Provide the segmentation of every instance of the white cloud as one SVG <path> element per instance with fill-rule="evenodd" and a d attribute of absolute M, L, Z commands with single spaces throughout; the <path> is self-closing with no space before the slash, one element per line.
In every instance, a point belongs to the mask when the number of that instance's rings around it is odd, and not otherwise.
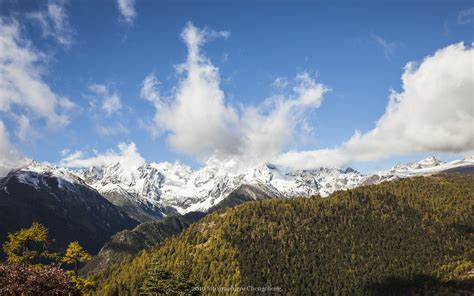
<path fill-rule="evenodd" d="M 117 93 L 115 92 L 110 96 L 109 96 L 104 99 L 102 107 L 107 113 L 109 115 L 116 112 L 122 108 L 121 101 L 121 100 Z"/>
<path fill-rule="evenodd" d="M 293 168 L 312 168 L 322 166 L 338 166 L 354 161 L 369 161 L 381 159 L 396 155 L 405 155 L 424 152 L 442 152 L 463 153 L 474 150 L 474 77 L 472 73 L 474 57 L 474 49 L 459 43 L 451 45 L 439 50 L 433 55 L 427 57 L 418 65 L 412 62 L 408 63 L 402 76 L 402 91 L 398 92 L 392 91 L 385 113 L 377 122 L 375 128 L 365 133 L 357 132 L 346 142 L 339 147 L 332 149 L 285 153 L 276 158 L 276 163 Z"/>
<path fill-rule="evenodd" d="M 8 21 L 0 17 L 0 111 L 9 113 L 16 112 L 28 112 L 28 119 L 39 118 L 45 119 L 50 127 L 63 127 L 69 123 L 69 118 L 66 112 L 75 105 L 67 98 L 56 94 L 51 89 L 43 80 L 43 62 L 45 55 L 33 48 L 28 40 L 24 39 L 21 35 L 19 24 L 15 21 Z"/>
<path fill-rule="evenodd" d="M 128 143 L 122 143 L 118 144 L 118 151 L 112 149 L 106 152 L 97 154 L 90 157 L 86 157 L 84 152 L 78 151 L 63 156 L 59 163 L 62 166 L 79 168 L 95 166 L 114 165 L 112 164 L 120 163 L 127 168 L 135 168 L 145 163 L 144 158 L 140 155 L 134 142 Z"/>
<path fill-rule="evenodd" d="M 317 83 L 306 73 L 299 74 L 292 83 L 293 88 L 267 99 L 261 106 L 244 106 L 239 110 L 225 102 L 225 93 L 221 90 L 219 71 L 201 51 L 201 47 L 207 40 L 218 37 L 227 38 L 230 33 L 199 29 L 188 22 L 181 35 L 187 46 L 188 54 L 186 62 L 175 67 L 182 76 L 175 88 L 172 97 L 165 98 L 158 92 L 158 82 L 153 73 L 146 77 L 142 84 L 141 96 L 154 104 L 156 110 L 153 131 L 155 136 L 166 132 L 168 142 L 174 149 L 202 160 L 210 156 L 222 159 L 238 158 L 240 162 L 264 162 L 279 152 L 293 139 L 296 125 L 303 124 L 303 116 L 306 110 L 319 107 L 324 93 L 329 89 Z"/>
<path fill-rule="evenodd" d="M 63 157 L 69 154 L 70 151 L 71 150 L 66 148 L 60 151 L 61 156 L 63 156 Z"/>
<path fill-rule="evenodd" d="M 44 37 L 53 37 L 60 43 L 67 46 L 71 44 L 73 39 L 72 37 L 73 33 L 73 30 L 69 22 L 67 13 L 64 6 L 66 1 L 62 0 L 49 0 L 43 10 L 36 12 L 30 13 L 29 16 L 30 17 L 38 22 L 41 28 Z"/>
<path fill-rule="evenodd" d="M 262 106 L 256 107 L 246 107 L 241 118 L 241 134 L 243 138 L 240 154 L 247 160 L 251 159 L 251 163 L 266 162 L 278 154 L 288 144 L 294 142 L 296 127 L 300 124 L 308 130 L 308 124 L 305 120 L 304 114 L 307 110 L 318 108 L 322 101 L 324 93 L 329 90 L 324 85 L 316 83 L 306 72 L 297 76 L 294 83 L 295 85 L 290 93 L 277 95 L 267 100 Z"/>
<path fill-rule="evenodd" d="M 129 24 L 133 24 L 133 22 L 136 16 L 135 5 L 135 0 L 117 0 L 117 3 L 121 16 L 125 22 Z"/>
<path fill-rule="evenodd" d="M 200 46 L 209 38 L 228 35 L 229 34 L 205 30 L 200 30 L 189 23 L 183 31 L 181 36 L 188 47 L 188 54 L 187 61 L 177 67 L 178 71 L 184 75 L 176 87 L 174 95 L 170 102 L 166 102 L 155 89 L 157 82 L 153 75 L 146 78 L 143 84 L 141 95 L 153 103 L 156 109 L 156 114 L 154 119 L 156 127 L 156 134 L 167 130 L 170 145 L 181 152 L 201 157 L 213 152 L 227 151 L 236 145 L 235 125 L 239 122 L 236 111 L 225 103 L 223 91 L 219 87 L 220 80 L 218 69 L 204 56 L 200 52 Z"/>
<path fill-rule="evenodd" d="M 472 7 L 467 9 L 459 11 L 459 13 L 457 19 L 458 24 L 462 25 L 471 23 L 474 18 L 474 7 Z"/>
<path fill-rule="evenodd" d="M 398 45 L 394 42 L 389 42 L 385 40 L 385 39 L 374 33 L 372 33 L 371 36 L 372 39 L 382 48 L 384 52 L 385 58 L 390 59 L 394 53 L 395 50 L 397 46 Z"/>
<path fill-rule="evenodd" d="M 15 148 L 11 143 L 9 137 L 6 127 L 2 121 L 0 121 L 0 177 L 4 176 L 12 169 L 20 166 L 25 164 L 26 160 Z"/>
<path fill-rule="evenodd" d="M 99 84 L 94 84 L 89 86 L 89 90 L 95 94 L 101 101 L 101 107 L 106 113 L 109 116 L 117 112 L 122 109 L 121 99 L 119 95 L 115 91 L 111 94 L 107 87 L 107 86 Z"/>

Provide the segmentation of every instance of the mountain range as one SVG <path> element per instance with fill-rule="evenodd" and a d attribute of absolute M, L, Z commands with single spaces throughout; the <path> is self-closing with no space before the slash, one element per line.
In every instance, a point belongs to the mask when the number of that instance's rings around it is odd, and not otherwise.
<path fill-rule="evenodd" d="M 71 240 L 80 240 L 88 250 L 95 254 L 115 233 L 125 229 L 131 229 L 140 223 L 158 221 L 168 216 L 179 216 L 194 212 L 206 212 L 225 207 L 231 207 L 249 200 L 319 195 L 325 197 L 337 190 L 344 190 L 394 179 L 428 175 L 450 170 L 472 170 L 474 166 L 474 157 L 444 163 L 433 156 L 418 162 L 396 165 L 390 169 L 367 175 L 350 168 L 324 168 L 300 171 L 284 171 L 269 163 L 242 171 L 237 171 L 230 165 L 210 161 L 203 168 L 196 170 L 179 163 L 149 163 L 134 167 L 127 167 L 120 162 L 107 166 L 76 170 L 44 164 L 33 161 L 25 167 L 11 171 L 6 177 L 0 178 L 0 241 L 4 241 L 8 233 L 30 225 L 34 220 L 42 223 L 50 229 L 51 235 L 57 239 L 58 248 L 64 247 Z"/>
<path fill-rule="evenodd" d="M 189 167 L 179 163 L 150 163 L 132 168 L 125 167 L 120 163 L 102 167 L 92 167 L 88 169 L 73 172 L 110 201 L 136 220 L 143 222 L 174 214 L 183 214 L 196 211 L 205 211 L 218 205 L 234 191 L 242 185 L 250 186 L 259 192 L 272 198 L 281 197 L 309 196 L 318 195 L 325 197 L 335 191 L 351 189 L 363 185 L 367 185 L 400 178 L 427 175 L 454 168 L 474 166 L 474 158 L 472 157 L 445 163 L 432 156 L 417 162 L 396 165 L 390 169 L 378 172 L 374 174 L 365 175 L 351 168 L 323 168 L 312 170 L 284 171 L 271 164 L 267 164 L 250 168 L 243 171 L 235 171 L 232 165 L 225 164 L 210 161 L 202 168 L 198 170 L 193 170 Z"/>

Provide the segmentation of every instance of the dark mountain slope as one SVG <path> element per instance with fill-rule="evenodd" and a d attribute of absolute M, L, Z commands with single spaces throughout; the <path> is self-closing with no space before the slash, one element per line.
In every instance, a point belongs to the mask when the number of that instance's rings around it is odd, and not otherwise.
<path fill-rule="evenodd" d="M 80 271 L 84 274 L 91 274 L 101 271 L 114 264 L 121 262 L 129 257 L 158 244 L 168 237 L 175 235 L 179 233 L 193 223 L 204 217 L 208 213 L 198 212 L 193 212 L 182 215 L 171 216 L 159 221 L 153 221 L 140 224 L 134 230 L 125 230 L 113 236 L 111 240 L 107 242 L 96 257 Z M 241 185 L 217 205 L 209 209 L 209 213 L 219 210 L 236 206 L 244 202 L 256 200 L 274 198 L 275 196 L 261 188 L 249 185 Z"/>
<path fill-rule="evenodd" d="M 259 200 L 269 199 L 281 197 L 275 195 L 275 193 L 270 190 L 266 190 L 265 186 L 259 187 L 245 184 L 241 185 L 215 206 L 212 207 L 207 211 L 212 212 L 223 209 L 234 207 L 241 204 L 245 202 Z"/>
<path fill-rule="evenodd" d="M 474 239 L 472 231 L 474 224 L 474 183 L 471 175 L 455 174 L 399 180 L 335 193 L 326 199 L 314 198 L 278 199 L 248 202 L 234 208 L 210 214 L 178 235 L 167 239 L 158 247 L 141 253 L 132 260 L 116 265 L 95 277 L 98 285 L 96 295 L 136 295 L 152 261 L 171 271 L 179 271 L 186 265 L 191 267 L 192 277 L 204 287 L 279 287 L 288 295 L 342 294 L 357 295 L 463 294 L 468 295 L 473 292 L 474 260 L 472 250 Z"/>
<path fill-rule="evenodd" d="M 97 192 L 79 179 L 67 179 L 67 177 L 75 178 L 64 173 L 64 179 L 50 172 L 40 173 L 22 170 L 11 173 L 0 180 L 0 244 L 5 241 L 7 234 L 29 226 L 35 221 L 41 223 L 49 229 L 50 237 L 56 239 L 52 247 L 58 250 L 63 250 L 69 242 L 77 240 L 91 253 L 97 253 L 104 243 L 109 240 L 112 235 L 119 231 L 136 226 L 139 223 L 119 210 Z"/>
<path fill-rule="evenodd" d="M 189 225 L 205 216 L 205 213 L 197 212 L 192 212 L 182 216 L 171 216 L 159 221 L 153 221 L 140 224 L 132 230 L 125 230 L 118 233 L 113 236 L 110 241 L 106 243 L 100 251 L 98 255 L 93 258 L 81 271 L 82 274 L 89 274 L 98 272 L 103 270 L 115 263 L 120 262 L 132 256 L 137 254 L 141 251 L 157 245 L 166 238 L 179 233 L 189 226 Z"/>

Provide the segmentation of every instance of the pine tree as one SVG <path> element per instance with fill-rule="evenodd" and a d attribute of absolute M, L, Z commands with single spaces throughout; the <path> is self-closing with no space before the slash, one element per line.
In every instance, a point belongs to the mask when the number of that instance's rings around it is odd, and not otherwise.
<path fill-rule="evenodd" d="M 168 271 L 162 267 L 154 260 L 151 267 L 148 272 L 142 285 L 140 289 L 140 295 L 147 295 L 151 296 L 156 295 L 171 295 L 173 291 L 173 281 L 172 274 Z"/>

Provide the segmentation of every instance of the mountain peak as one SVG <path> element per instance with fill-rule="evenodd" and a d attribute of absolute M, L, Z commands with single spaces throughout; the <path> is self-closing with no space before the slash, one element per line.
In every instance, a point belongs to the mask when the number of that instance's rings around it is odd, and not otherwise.
<path fill-rule="evenodd" d="M 419 164 L 423 166 L 435 166 L 441 164 L 442 162 L 434 156 L 430 156 L 418 162 L 418 164 Z"/>
<path fill-rule="evenodd" d="M 22 177 L 23 182 L 35 184 L 36 180 L 35 174 L 43 174 L 55 176 L 68 180 L 72 183 L 85 183 L 97 190 L 112 203 L 123 206 L 124 210 L 133 206 L 137 207 L 148 216 L 156 217 L 163 216 L 176 212 L 185 213 L 191 211 L 205 211 L 219 203 L 240 186 L 245 185 L 250 185 L 266 192 L 270 192 L 275 196 L 309 196 L 314 195 L 327 196 L 337 190 L 346 190 L 365 184 L 372 184 L 392 179 L 431 174 L 453 168 L 472 164 L 473 158 L 445 163 L 432 156 L 417 162 L 396 165 L 392 169 L 381 171 L 372 175 L 365 175 L 349 167 L 345 168 L 321 168 L 312 170 L 292 171 L 279 170 L 277 166 L 267 163 L 251 167 L 241 166 L 238 162 L 228 161 L 220 162 L 216 159 L 210 160 L 200 169 L 195 170 L 178 162 L 144 163 L 137 167 L 125 165 L 117 162 L 104 166 L 78 170 L 72 170 L 34 161 L 17 171 Z"/>

